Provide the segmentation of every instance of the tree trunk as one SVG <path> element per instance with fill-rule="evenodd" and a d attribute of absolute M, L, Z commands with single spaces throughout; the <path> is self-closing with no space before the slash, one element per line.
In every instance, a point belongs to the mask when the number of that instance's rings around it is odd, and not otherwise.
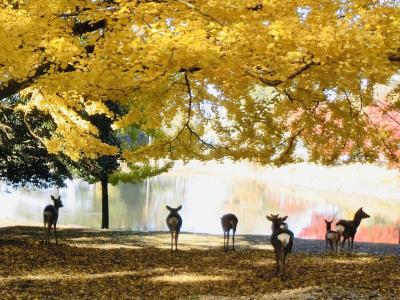
<path fill-rule="evenodd" d="M 108 196 L 108 178 L 109 177 L 105 176 L 101 179 L 102 195 L 102 224 L 101 228 L 104 229 L 108 229 L 109 227 L 109 215 Z"/>

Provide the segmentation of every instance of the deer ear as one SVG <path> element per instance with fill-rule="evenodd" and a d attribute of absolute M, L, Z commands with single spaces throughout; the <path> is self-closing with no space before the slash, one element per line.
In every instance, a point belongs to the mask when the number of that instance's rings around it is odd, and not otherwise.
<path fill-rule="evenodd" d="M 53 195 L 51 195 L 51 198 L 54 202 L 55 199 Z"/>
<path fill-rule="evenodd" d="M 287 216 L 283 217 L 282 216 L 281 220 L 284 221 L 289 217 Z"/>
<path fill-rule="evenodd" d="M 178 212 L 180 209 L 181 211 L 182 205 L 179 205 L 177 208 Z"/>
<path fill-rule="evenodd" d="M 325 218 L 325 223 L 330 223 L 326 220 Z"/>
<path fill-rule="evenodd" d="M 272 221 L 272 218 L 270 216 L 266 215 L 266 218 L 270 221 Z"/>
<path fill-rule="evenodd" d="M 168 210 L 171 210 L 171 206 L 170 208 L 167 204 L 166 207 Z"/>

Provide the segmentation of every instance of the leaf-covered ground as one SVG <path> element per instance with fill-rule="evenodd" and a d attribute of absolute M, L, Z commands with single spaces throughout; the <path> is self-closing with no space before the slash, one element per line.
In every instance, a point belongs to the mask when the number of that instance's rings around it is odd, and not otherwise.
<path fill-rule="evenodd" d="M 60 244 L 41 245 L 40 241 L 41 237 L 41 227 L 9 227 L 0 229 L 0 299 L 177 299 L 332 299 L 400 299 L 400 259 L 397 250 L 398 245 L 393 245 L 394 253 L 384 255 L 358 254 L 351 256 L 343 255 L 339 256 L 325 255 L 322 248 L 319 254 L 297 252 L 289 255 L 287 275 L 284 281 L 274 275 L 274 256 L 270 246 L 265 237 L 262 243 L 247 236 L 240 236 L 237 240 L 237 251 L 226 253 L 222 252 L 222 236 L 187 234 L 181 234 L 181 249 L 176 253 L 169 253 L 169 233 L 156 233 L 142 234 L 123 231 L 91 231 L 79 229 L 60 229 Z"/>

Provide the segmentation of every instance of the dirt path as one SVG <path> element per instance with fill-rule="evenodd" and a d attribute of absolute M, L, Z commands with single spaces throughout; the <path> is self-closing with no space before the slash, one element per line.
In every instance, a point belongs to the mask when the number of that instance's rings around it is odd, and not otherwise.
<path fill-rule="evenodd" d="M 40 243 L 41 227 L 8 227 L 0 229 L 0 299 L 32 299 L 36 298 L 61 299 L 400 299 L 400 258 L 398 245 L 358 245 L 358 250 L 367 249 L 372 253 L 383 252 L 392 254 L 357 254 L 353 256 L 335 256 L 322 254 L 324 244 L 320 241 L 296 240 L 295 252 L 289 256 L 287 275 L 283 280 L 274 275 L 274 255 L 266 238 L 258 236 L 239 236 L 237 242 L 237 251 L 225 254 L 222 250 L 222 237 L 213 235 L 183 234 L 180 239 L 180 252 L 171 254 L 169 250 L 169 233 L 135 233 L 124 231 L 110 231 L 75 229 L 62 229 L 60 233 L 60 244 L 45 246 Z"/>

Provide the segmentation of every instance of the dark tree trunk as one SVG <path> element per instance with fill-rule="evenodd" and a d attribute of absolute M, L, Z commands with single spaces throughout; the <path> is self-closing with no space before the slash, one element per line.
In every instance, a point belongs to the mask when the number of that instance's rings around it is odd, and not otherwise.
<path fill-rule="evenodd" d="M 101 228 L 104 229 L 108 229 L 109 227 L 109 215 L 108 196 L 108 180 L 107 176 L 105 176 L 101 179 L 102 197 L 102 224 Z"/>

